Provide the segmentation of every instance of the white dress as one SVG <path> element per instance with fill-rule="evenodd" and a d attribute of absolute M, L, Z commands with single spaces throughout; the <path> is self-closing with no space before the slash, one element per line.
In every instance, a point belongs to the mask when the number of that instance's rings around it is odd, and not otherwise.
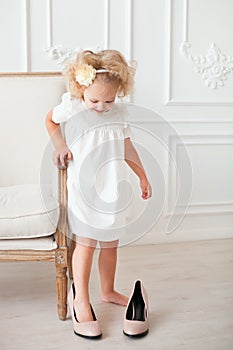
<path fill-rule="evenodd" d="M 68 191 L 68 216 L 69 232 L 78 236 L 91 238 L 100 241 L 111 241 L 119 239 L 124 240 L 127 210 L 130 195 L 127 190 L 127 173 L 124 158 L 124 139 L 131 136 L 131 132 L 129 124 L 127 120 L 127 106 L 123 103 L 115 103 L 111 111 L 99 114 L 86 108 L 85 103 L 78 99 L 71 99 L 70 93 L 65 93 L 62 97 L 62 102 L 53 109 L 53 114 L 52 118 L 55 123 L 64 123 L 64 127 L 66 142 L 73 155 L 68 167 L 67 187 Z"/>

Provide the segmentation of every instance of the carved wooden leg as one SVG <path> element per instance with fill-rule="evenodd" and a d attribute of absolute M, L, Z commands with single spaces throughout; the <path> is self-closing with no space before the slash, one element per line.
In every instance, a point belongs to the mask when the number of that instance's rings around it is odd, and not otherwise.
<path fill-rule="evenodd" d="M 57 308 L 58 316 L 60 320 L 64 320 L 66 319 L 67 309 L 67 286 L 68 282 L 67 275 L 67 248 L 58 248 L 56 251 L 56 278 L 57 300 Z"/>

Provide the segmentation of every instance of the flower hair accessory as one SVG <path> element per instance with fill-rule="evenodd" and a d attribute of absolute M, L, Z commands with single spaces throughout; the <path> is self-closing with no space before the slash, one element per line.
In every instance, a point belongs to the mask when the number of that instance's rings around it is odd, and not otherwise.
<path fill-rule="evenodd" d="M 96 74 L 101 73 L 105 73 L 110 71 L 106 69 L 100 69 L 96 70 L 92 65 L 85 64 L 80 67 L 76 69 L 75 74 L 75 78 L 76 80 L 79 84 L 87 87 L 92 84 L 95 78 L 96 78 Z"/>

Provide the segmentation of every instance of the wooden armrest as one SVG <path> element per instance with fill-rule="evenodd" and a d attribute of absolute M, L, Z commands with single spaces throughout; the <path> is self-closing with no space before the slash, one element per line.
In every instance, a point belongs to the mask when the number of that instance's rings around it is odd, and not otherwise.
<path fill-rule="evenodd" d="M 58 169 L 58 196 L 60 211 L 59 217 L 58 228 L 56 235 L 56 240 L 59 248 L 60 247 L 66 247 L 67 245 L 66 235 L 67 233 L 67 183 L 66 185 L 67 179 L 67 168 L 62 168 Z"/>

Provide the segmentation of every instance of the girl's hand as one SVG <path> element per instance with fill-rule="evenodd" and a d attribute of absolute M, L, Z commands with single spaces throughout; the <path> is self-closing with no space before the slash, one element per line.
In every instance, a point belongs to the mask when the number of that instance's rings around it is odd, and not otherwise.
<path fill-rule="evenodd" d="M 142 178 L 144 179 L 140 179 L 140 185 L 142 192 L 142 197 L 143 199 L 147 199 L 151 197 L 152 195 L 152 191 L 151 186 L 147 178 Z"/>
<path fill-rule="evenodd" d="M 62 169 L 67 168 L 69 160 L 73 159 L 72 158 L 72 154 L 68 147 L 66 146 L 59 148 L 54 151 L 53 156 L 53 160 L 55 165 L 60 169 Z"/>

